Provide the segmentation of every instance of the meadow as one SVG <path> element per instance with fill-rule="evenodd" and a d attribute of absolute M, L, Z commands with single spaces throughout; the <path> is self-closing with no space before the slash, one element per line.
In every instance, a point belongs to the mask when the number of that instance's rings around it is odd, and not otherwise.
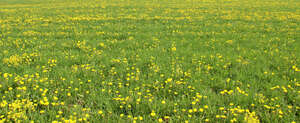
<path fill-rule="evenodd" d="M 204 122 L 217 123 L 233 122 L 240 123 L 300 123 L 300 0 L 294 0 L 0 0 L 0 122 L 30 122 L 75 123 L 73 122 L 136 123 L 160 122 L 165 123 L 200 123 Z"/>

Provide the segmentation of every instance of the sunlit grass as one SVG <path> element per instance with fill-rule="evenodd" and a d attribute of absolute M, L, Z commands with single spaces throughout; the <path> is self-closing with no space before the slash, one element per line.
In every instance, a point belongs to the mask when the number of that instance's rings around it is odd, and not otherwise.
<path fill-rule="evenodd" d="M 299 67 L 300 45 L 300 2 L 296 0 L 192 0 L 186 1 L 176 0 L 52 0 L 0 0 L 0 122 L 128 122 L 246 122 L 250 123 L 263 122 L 300 122 L 299 114 L 300 98 Z"/>

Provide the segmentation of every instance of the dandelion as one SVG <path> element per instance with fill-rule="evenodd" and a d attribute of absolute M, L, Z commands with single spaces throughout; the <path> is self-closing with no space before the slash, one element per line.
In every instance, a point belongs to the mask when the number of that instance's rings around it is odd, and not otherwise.
<path fill-rule="evenodd" d="M 100 110 L 99 109 L 98 114 L 102 115 L 104 113 L 102 112 L 104 111 Z"/>
<path fill-rule="evenodd" d="M 157 115 L 156 114 L 153 110 L 150 115 L 153 117 Z"/>
<path fill-rule="evenodd" d="M 159 117 L 158 122 L 162 123 L 160 122 L 163 122 L 163 120 L 164 119 L 160 118 Z"/>
<path fill-rule="evenodd" d="M 172 47 L 171 49 L 174 53 L 176 51 L 176 47 Z"/>
<path fill-rule="evenodd" d="M 259 123 L 259 121 L 256 115 L 255 116 L 255 112 L 251 112 L 253 113 L 247 113 L 244 118 L 244 121 L 248 123 Z"/>

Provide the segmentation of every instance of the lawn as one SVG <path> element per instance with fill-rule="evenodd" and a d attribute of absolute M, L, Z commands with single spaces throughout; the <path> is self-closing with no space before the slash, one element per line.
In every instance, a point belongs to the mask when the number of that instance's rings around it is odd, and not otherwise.
<path fill-rule="evenodd" d="M 294 0 L 0 0 L 0 122 L 50 122 L 55 123 L 62 122 L 71 123 L 75 122 L 134 123 L 154 122 L 171 123 L 198 123 L 202 122 L 221 123 L 230 122 L 261 123 L 300 123 L 300 0 Z"/>

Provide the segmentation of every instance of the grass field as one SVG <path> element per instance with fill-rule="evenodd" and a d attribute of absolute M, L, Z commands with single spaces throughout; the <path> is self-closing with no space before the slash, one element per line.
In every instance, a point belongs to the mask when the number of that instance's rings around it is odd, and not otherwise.
<path fill-rule="evenodd" d="M 294 0 L 0 0 L 0 122 L 67 122 L 102 122 L 106 123 L 151 122 L 178 123 L 184 122 L 197 123 L 203 122 L 220 123 L 226 122 L 265 123 L 300 123 L 300 0 Z"/>

